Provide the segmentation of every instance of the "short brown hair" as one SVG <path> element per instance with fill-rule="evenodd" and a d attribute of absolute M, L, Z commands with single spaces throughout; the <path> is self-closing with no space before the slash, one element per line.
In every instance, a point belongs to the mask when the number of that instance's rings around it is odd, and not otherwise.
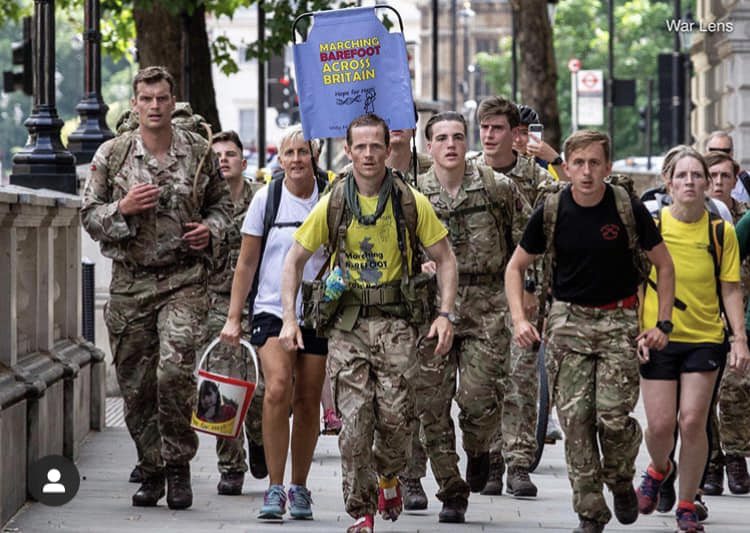
<path fill-rule="evenodd" d="M 679 145 L 672 148 L 668 153 L 663 164 L 662 170 L 662 174 L 667 182 L 671 181 L 673 178 L 676 165 L 680 160 L 687 157 L 691 157 L 700 163 L 704 172 L 706 180 L 710 180 L 710 175 L 708 166 L 703 156 L 696 150 L 690 146 L 686 145 Z"/>
<path fill-rule="evenodd" d="M 468 130 L 464 116 L 454 111 L 448 111 L 440 113 L 431 116 L 426 125 L 425 130 L 425 135 L 428 141 L 432 139 L 432 129 L 434 124 L 445 121 L 453 121 L 461 123 L 463 127 L 464 133 L 466 135 Z"/>
<path fill-rule="evenodd" d="M 725 152 L 713 150 L 714 151 L 709 151 L 704 154 L 704 157 L 706 164 L 710 172 L 710 168 L 716 165 L 727 161 L 731 161 L 732 165 L 733 173 L 733 177 L 737 178 L 740 168 L 738 164 L 730 155 Z"/>
<path fill-rule="evenodd" d="M 563 149 L 566 161 L 570 159 L 571 154 L 575 151 L 586 147 L 593 143 L 601 143 L 604 153 L 605 159 L 608 163 L 610 161 L 611 145 L 611 141 L 609 135 L 600 131 L 583 129 L 576 131 L 566 139 Z"/>
<path fill-rule="evenodd" d="M 494 116 L 505 115 L 511 128 L 517 128 L 520 124 L 520 114 L 516 104 L 509 100 L 499 96 L 490 96 L 482 100 L 477 108 L 476 114 L 477 118 L 480 123 L 487 118 Z"/>
<path fill-rule="evenodd" d="M 142 82 L 148 84 L 152 84 L 161 81 L 165 81 L 168 83 L 170 90 L 170 95 L 174 96 L 174 87 L 175 83 L 173 77 L 165 67 L 161 66 L 151 66 L 140 70 L 136 75 L 132 82 L 133 91 L 133 95 L 137 96 L 137 85 Z"/>
<path fill-rule="evenodd" d="M 238 135 L 235 131 L 231 130 L 226 130 L 218 133 L 212 136 L 212 144 L 220 142 L 231 142 L 235 144 L 239 149 L 242 154 L 243 150 L 243 145 Z"/>
<path fill-rule="evenodd" d="M 375 114 L 368 114 L 362 115 L 354 119 L 347 128 L 346 137 L 347 144 L 351 147 L 352 141 L 351 131 L 355 128 L 360 127 L 373 126 L 380 127 L 384 133 L 385 146 L 388 147 L 390 140 L 390 133 L 388 125 L 382 118 Z"/>

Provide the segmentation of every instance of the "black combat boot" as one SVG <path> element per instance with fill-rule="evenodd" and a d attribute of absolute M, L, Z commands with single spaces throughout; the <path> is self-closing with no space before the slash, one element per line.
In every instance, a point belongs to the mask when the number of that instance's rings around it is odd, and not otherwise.
<path fill-rule="evenodd" d="M 468 504 L 468 500 L 462 496 L 455 496 L 444 500 L 442 509 L 439 514 L 439 522 L 446 523 L 465 523 L 465 514 Z"/>
<path fill-rule="evenodd" d="M 507 492 L 516 497 L 537 497 L 537 486 L 531 481 L 528 468 L 519 466 L 509 466 L 506 482 L 507 484 Z"/>
<path fill-rule="evenodd" d="M 631 481 L 631 483 L 624 484 L 613 491 L 614 499 L 614 513 L 618 521 L 623 524 L 631 524 L 635 522 L 639 516 L 638 499 Z"/>
<path fill-rule="evenodd" d="M 400 480 L 404 492 L 403 503 L 405 510 L 425 510 L 428 506 L 428 500 L 419 478 L 402 478 Z"/>
<path fill-rule="evenodd" d="M 733 494 L 747 494 L 750 490 L 750 477 L 748 474 L 747 466 L 745 457 L 736 455 L 727 455 L 725 460 L 726 464 L 727 479 L 730 492 Z"/>
<path fill-rule="evenodd" d="M 166 464 L 167 491 L 167 503 L 169 508 L 177 510 L 189 508 L 192 504 L 193 497 L 191 485 L 189 464 Z"/>
<path fill-rule="evenodd" d="M 505 471 L 505 465 L 503 461 L 496 461 L 490 460 L 488 479 L 483 490 L 481 490 L 480 494 L 485 495 L 501 495 L 503 488 L 503 475 Z"/>
<path fill-rule="evenodd" d="M 249 465 L 250 471 L 254 478 L 259 479 L 265 478 L 268 474 L 267 465 L 265 459 L 263 444 L 257 444 L 252 440 L 248 438 L 248 445 Z"/>
<path fill-rule="evenodd" d="M 723 494 L 723 464 L 711 462 L 709 463 L 702 488 L 704 494 L 715 496 Z"/>
<path fill-rule="evenodd" d="M 156 506 L 158 502 L 165 494 L 165 480 L 163 472 L 145 478 L 137 491 L 132 497 L 132 505 L 147 507 Z"/>
<path fill-rule="evenodd" d="M 236 471 L 228 472 L 221 473 L 221 477 L 217 487 L 217 491 L 219 495 L 241 495 L 244 482 L 244 472 Z"/>
<path fill-rule="evenodd" d="M 132 483 L 143 483 L 144 479 L 143 475 L 138 465 L 136 465 L 131 472 L 129 478 L 129 482 Z"/>

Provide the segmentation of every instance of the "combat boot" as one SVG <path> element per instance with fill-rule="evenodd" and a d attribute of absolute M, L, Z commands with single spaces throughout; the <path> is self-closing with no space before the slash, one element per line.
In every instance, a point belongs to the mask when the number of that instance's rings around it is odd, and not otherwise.
<path fill-rule="evenodd" d="M 163 472 L 158 474 L 146 477 L 137 491 L 132 497 L 132 505 L 147 507 L 156 506 L 158 502 L 165 494 L 165 480 Z"/>
<path fill-rule="evenodd" d="M 491 461 L 489 467 L 489 472 L 487 481 L 483 490 L 481 490 L 480 494 L 485 495 L 501 495 L 503 488 L 503 475 L 505 471 L 505 464 L 501 461 Z"/>
<path fill-rule="evenodd" d="M 605 524 L 600 523 L 590 519 L 583 517 L 579 516 L 579 523 L 578 527 L 574 529 L 572 533 L 603 533 Z"/>
<path fill-rule="evenodd" d="M 236 471 L 228 472 L 221 473 L 220 481 L 217 486 L 217 491 L 219 495 L 241 495 L 244 482 L 244 472 Z"/>
<path fill-rule="evenodd" d="M 537 493 L 537 488 L 530 479 L 528 468 L 519 466 L 517 467 L 509 466 L 506 482 L 507 482 L 507 493 L 516 497 L 536 497 Z"/>
<path fill-rule="evenodd" d="M 747 466 L 745 457 L 734 455 L 726 455 L 726 467 L 728 486 L 732 494 L 747 494 L 750 490 L 750 477 L 748 474 Z"/>
<path fill-rule="evenodd" d="M 702 488 L 704 494 L 714 496 L 723 494 L 723 466 L 714 462 L 710 462 L 708 466 L 704 481 Z"/>
<path fill-rule="evenodd" d="M 465 523 L 465 514 L 468 504 L 468 500 L 462 496 L 455 496 L 446 499 L 443 503 L 443 507 L 439 514 L 439 522 L 446 523 Z"/>
<path fill-rule="evenodd" d="M 169 508 L 176 510 L 189 508 L 192 504 L 193 496 L 191 485 L 190 472 L 190 468 L 189 464 L 166 464 L 167 491 L 167 503 Z"/>
<path fill-rule="evenodd" d="M 262 444 L 256 444 L 252 439 L 248 439 L 248 447 L 249 465 L 250 471 L 254 478 L 259 479 L 265 478 L 268 474 L 267 465 L 265 459 L 264 448 Z"/>
<path fill-rule="evenodd" d="M 423 510 L 428 508 L 428 500 L 419 478 L 400 478 L 400 481 L 405 493 L 403 504 L 405 510 Z"/>
<path fill-rule="evenodd" d="M 479 455 L 475 456 L 467 452 L 466 480 L 469 485 L 471 492 L 479 492 L 484 489 L 488 479 L 489 471 L 489 452 L 480 453 Z"/>
<path fill-rule="evenodd" d="M 144 479 L 143 474 L 138 465 L 136 465 L 131 472 L 129 476 L 129 483 L 143 483 Z"/>
<path fill-rule="evenodd" d="M 633 524 L 637 519 L 639 514 L 638 503 L 638 499 L 631 482 L 620 487 L 613 491 L 614 503 L 614 513 L 618 521 L 623 524 Z"/>

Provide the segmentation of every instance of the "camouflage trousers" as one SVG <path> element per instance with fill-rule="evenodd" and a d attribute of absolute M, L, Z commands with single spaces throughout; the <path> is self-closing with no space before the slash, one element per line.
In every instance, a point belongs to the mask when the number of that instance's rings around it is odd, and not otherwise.
<path fill-rule="evenodd" d="M 539 395 L 539 375 L 537 363 L 537 350 L 533 348 L 523 349 L 511 338 L 510 343 L 510 371 L 506 385 L 501 426 L 494 438 L 490 450 L 490 463 L 517 467 L 530 468 L 535 459 L 537 446 L 536 436 L 537 407 Z M 509 313 L 506 317 L 506 327 L 512 332 L 512 323 Z"/>
<path fill-rule="evenodd" d="M 261 417 L 264 391 L 263 382 L 260 378 L 245 419 L 245 430 L 233 439 L 216 437 L 216 451 L 218 459 L 218 469 L 220 473 L 235 472 L 246 472 L 248 468 L 245 447 L 245 433 L 255 443 L 262 447 L 262 436 Z M 244 359 L 245 349 L 219 344 L 213 349 L 204 368 L 218 374 L 250 380 L 254 380 L 252 364 Z M 206 345 L 219 335 L 225 323 L 228 314 L 230 295 L 209 292 Z M 251 333 L 247 313 L 243 312 L 241 324 L 243 338 L 249 341 Z"/>
<path fill-rule="evenodd" d="M 604 310 L 555 301 L 549 310 L 547 328 L 545 361 L 551 393 L 565 437 L 565 449 L 569 480 L 572 486 L 574 510 L 581 516 L 605 524 L 612 518 L 602 492 L 604 482 L 612 491 L 632 484 L 635 468 L 635 461 L 642 438 L 642 432 L 638 423 L 631 415 L 639 396 L 639 371 L 635 348 L 635 339 L 638 329 L 635 309 Z"/>
<path fill-rule="evenodd" d="M 750 456 L 750 418 L 747 411 L 747 407 L 750 403 L 750 374 L 740 375 L 729 370 L 725 370 L 720 387 L 719 398 L 720 419 L 719 430 L 722 442 L 726 455 Z"/>
<path fill-rule="evenodd" d="M 125 421 L 137 448 L 141 471 L 148 477 L 163 470 L 164 463 L 187 464 L 197 452 L 198 438 L 189 425 L 195 397 L 195 382 L 193 374 L 196 361 L 196 349 L 203 341 L 207 302 L 205 286 L 198 284 L 175 287 L 175 278 L 158 279 L 154 276 L 126 279 L 121 267 L 114 266 L 110 300 L 104 311 L 118 381 L 125 405 Z M 121 287 L 127 287 L 128 292 L 121 291 Z"/>
<path fill-rule="evenodd" d="M 401 473 L 406 465 L 411 441 L 410 424 L 414 416 L 414 393 L 411 382 L 417 369 L 415 353 L 416 330 L 404 320 L 389 316 L 358 319 L 351 332 L 334 328 L 329 332 L 327 370 L 330 379 L 334 403 L 342 421 L 342 429 L 339 436 L 342 470 L 342 486 L 346 511 L 355 518 L 375 513 L 377 506 L 377 476 L 392 477 Z"/>

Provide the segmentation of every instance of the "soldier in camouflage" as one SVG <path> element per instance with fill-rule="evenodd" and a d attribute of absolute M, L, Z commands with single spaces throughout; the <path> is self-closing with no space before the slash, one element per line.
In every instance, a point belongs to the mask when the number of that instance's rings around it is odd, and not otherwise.
<path fill-rule="evenodd" d="M 189 422 L 196 389 L 193 376 L 197 348 L 203 343 L 207 306 L 205 262 L 222 256 L 224 232 L 230 223 L 231 199 L 207 140 L 194 133 L 170 123 L 175 105 L 173 77 L 162 67 L 151 67 L 141 70 L 134 79 L 132 105 L 140 123 L 138 129 L 104 143 L 95 154 L 83 195 L 82 223 L 93 239 L 101 242 L 102 254 L 113 260 L 110 300 L 104 310 L 117 376 L 126 407 L 126 423 L 141 456 L 142 485 L 133 496 L 133 506 L 155 506 L 164 493 L 165 475 L 167 482 L 167 503 L 171 509 L 183 509 L 192 505 L 189 463 L 197 451 L 198 439 Z"/>
<path fill-rule="evenodd" d="M 227 231 L 225 236 L 228 253 L 218 261 L 208 278 L 208 288 L 209 308 L 206 326 L 207 330 L 207 343 L 219 336 L 228 314 L 233 277 L 241 242 L 241 226 L 257 185 L 242 177 L 247 164 L 243 157 L 243 146 L 236 132 L 227 130 L 212 137 L 212 148 L 218 159 L 222 175 L 227 182 L 234 207 L 232 214 L 233 224 Z M 235 495 L 241 494 L 247 463 L 244 445 L 245 439 L 242 431 L 236 439 L 216 438 L 216 449 L 219 460 L 218 467 L 221 477 L 217 487 L 218 494 Z M 263 385 L 261 381 L 256 388 L 245 422 L 248 440 L 251 471 L 257 479 L 267 476 L 263 446 L 261 422 L 262 416 Z M 247 362 L 241 348 L 234 348 L 222 343 L 215 347 L 209 358 L 210 371 L 223 375 L 247 379 Z M 249 340 L 251 333 L 248 307 L 243 310 L 242 323 L 242 336 Z"/>
<path fill-rule="evenodd" d="M 502 419 L 490 450 L 490 467 L 488 481 L 481 494 L 497 495 L 502 493 L 502 477 L 507 463 L 508 468 L 507 489 L 510 494 L 519 497 L 535 497 L 538 489 L 529 477 L 530 467 L 535 460 L 536 446 L 535 430 L 537 417 L 538 387 L 537 351 L 532 347 L 523 350 L 511 339 L 510 346 L 510 369 L 504 402 Z M 505 98 L 493 96 L 483 99 L 477 110 L 483 151 L 471 157 L 471 161 L 477 161 L 490 167 L 499 174 L 507 176 L 516 184 L 530 206 L 535 206 L 539 189 L 555 180 L 549 173 L 538 165 L 534 159 L 514 150 L 513 146 L 520 123 L 520 114 L 516 105 Z M 541 287 L 539 283 L 541 262 L 537 261 L 527 272 L 524 295 L 524 303 L 527 315 L 532 322 L 537 321 L 536 308 Z M 506 327 L 511 328 L 509 315 Z"/>
<path fill-rule="evenodd" d="M 513 325 L 513 334 L 520 347 L 525 348 L 541 341 L 538 331 L 527 318 L 523 303 L 524 275 L 538 255 L 545 253 L 545 261 L 551 261 L 551 283 L 554 301 L 549 311 L 545 335 L 549 387 L 564 433 L 568 474 L 573 490 L 573 505 L 581 521 L 573 533 L 600 533 L 612 516 L 601 491 L 604 482 L 613 493 L 615 515 L 621 523 L 632 523 L 638 518 L 638 501 L 632 484 L 636 459 L 642 436 L 639 424 L 631 415 L 639 393 L 638 362 L 635 353 L 636 337 L 648 347 L 661 348 L 667 344 L 667 335 L 659 328 L 652 328 L 638 335 L 636 290 L 639 282 L 631 240 L 619 215 L 613 187 L 605 184 L 604 179 L 611 169 L 609 137 L 604 134 L 585 130 L 574 133 L 565 143 L 565 169 L 573 184 L 556 194 L 556 207 L 544 209 L 547 202 L 534 211 L 506 270 L 505 284 Z M 674 297 L 674 269 L 670 257 L 649 213 L 638 200 L 631 200 L 638 242 L 658 271 L 659 320 L 669 321 Z"/>
<path fill-rule="evenodd" d="M 726 467 L 728 486 L 732 494 L 747 494 L 750 490 L 750 477 L 747 469 L 746 458 L 750 453 L 750 424 L 745 407 L 750 394 L 750 376 L 733 372 L 723 372 L 718 398 L 718 403 L 720 416 L 716 416 L 715 405 L 710 416 L 711 432 L 711 454 L 703 484 L 704 493 L 710 495 L 720 495 L 723 491 L 723 472 Z M 748 204 L 735 199 L 730 195 L 737 182 L 739 166 L 727 152 L 717 150 L 707 152 L 704 156 L 709 170 L 711 181 L 710 196 L 724 202 L 730 210 L 735 226 L 749 210 Z M 750 265 L 745 260 L 741 265 L 741 282 L 747 306 L 747 291 L 750 286 Z"/>
<path fill-rule="evenodd" d="M 417 310 L 425 321 L 432 321 L 427 337 L 438 336 L 434 356 L 440 358 L 448 351 L 453 341 L 452 314 L 457 280 L 455 258 L 446 237 L 447 233 L 424 196 L 409 187 L 384 164 L 390 151 L 388 127 L 381 118 L 370 114 L 357 118 L 349 125 L 345 149 L 352 162 L 352 172 L 336 183 L 329 194 L 323 197 L 294 235 L 295 241 L 285 259 L 282 286 L 284 321 L 280 339 L 287 349 L 296 349 L 302 339 L 294 311 L 296 296 L 305 263 L 321 245 L 328 244 L 345 283 L 344 292 L 314 303 L 316 308 L 325 303 L 337 306 L 331 321 L 326 327 L 329 340 L 327 371 L 331 379 L 334 401 L 343 423 L 339 438 L 342 466 L 342 485 L 346 510 L 357 521 L 347 529 L 347 533 L 373 533 L 375 510 L 385 519 L 396 520 L 403 508 L 398 476 L 405 468 L 411 439 L 409 427 L 414 411 L 413 379 L 416 372 Z M 435 261 L 441 299 L 440 310 L 436 319 L 428 313 L 424 300 L 416 297 L 416 262 L 418 241 Z"/>
<path fill-rule="evenodd" d="M 500 421 L 509 365 L 507 354 L 509 337 L 505 324 L 506 303 L 503 291 L 502 272 L 528 215 L 528 205 L 512 181 L 488 168 L 465 160 L 467 126 L 462 116 L 453 111 L 434 115 L 426 125 L 428 148 L 434 160 L 433 168 L 418 177 L 418 188 L 430 201 L 438 216 L 449 229 L 449 237 L 458 261 L 459 279 L 455 319 L 456 339 L 449 357 L 435 357 L 429 343 L 421 344 L 418 354 L 420 373 L 417 382 L 417 405 L 423 427 L 425 447 L 440 489 L 437 496 L 444 504 L 438 520 L 445 522 L 463 522 L 469 491 L 479 492 L 487 482 L 490 444 Z M 455 435 L 450 413 L 454 393 L 460 409 L 459 423 L 463 432 L 463 445 L 468 457 L 467 484 L 459 475 L 455 450 Z M 458 390 L 455 384 L 457 370 L 459 375 Z"/>

